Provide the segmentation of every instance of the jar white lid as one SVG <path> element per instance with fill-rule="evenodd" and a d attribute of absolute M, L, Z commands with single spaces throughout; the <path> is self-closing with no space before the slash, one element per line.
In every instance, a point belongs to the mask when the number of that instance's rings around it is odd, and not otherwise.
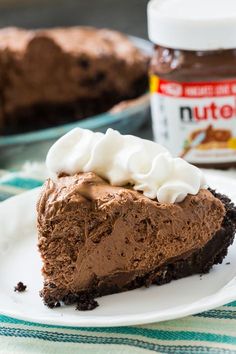
<path fill-rule="evenodd" d="M 166 47 L 187 50 L 208 50 L 231 49 L 236 48 L 236 0 L 151 0 L 148 4 L 148 32 L 150 40 L 155 43 Z"/>

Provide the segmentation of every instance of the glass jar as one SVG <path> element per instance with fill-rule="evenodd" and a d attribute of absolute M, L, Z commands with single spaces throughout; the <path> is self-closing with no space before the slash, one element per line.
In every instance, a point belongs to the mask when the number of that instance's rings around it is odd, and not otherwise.
<path fill-rule="evenodd" d="M 150 82 L 152 115 L 155 140 L 168 148 L 173 155 L 183 157 L 188 161 L 199 166 L 226 168 L 236 166 L 236 15 L 236 1 L 226 0 L 214 0 L 215 8 L 212 0 L 152 0 L 148 6 L 148 14 L 149 36 L 154 43 L 154 50 L 150 65 Z M 178 12 L 177 4 L 180 8 Z"/>

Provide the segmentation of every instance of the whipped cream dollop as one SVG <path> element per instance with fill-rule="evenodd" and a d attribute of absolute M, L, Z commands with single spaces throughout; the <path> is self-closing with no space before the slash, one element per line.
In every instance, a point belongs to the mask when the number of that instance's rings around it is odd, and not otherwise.
<path fill-rule="evenodd" d="M 109 181 L 110 185 L 121 186 L 128 184 L 132 184 L 134 190 L 140 191 L 149 198 L 156 199 L 162 203 L 171 203 L 180 202 L 189 194 L 197 194 L 201 188 L 205 187 L 205 180 L 201 170 L 180 158 L 173 158 L 166 148 L 154 142 L 129 135 L 121 135 L 119 132 L 109 128 L 105 134 L 84 129 L 76 128 L 71 131 L 58 140 L 50 149 L 47 156 L 46 163 L 49 170 L 55 177 L 60 173 L 65 173 L 71 175 L 81 172 L 92 172 Z"/>

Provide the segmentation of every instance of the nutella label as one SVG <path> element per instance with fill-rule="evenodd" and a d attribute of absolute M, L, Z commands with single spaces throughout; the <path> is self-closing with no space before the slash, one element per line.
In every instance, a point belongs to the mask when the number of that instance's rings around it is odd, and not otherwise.
<path fill-rule="evenodd" d="M 199 164 L 211 164 L 236 162 L 236 79 L 213 82 L 174 82 L 165 80 L 153 75 L 150 80 L 151 96 L 151 103 L 154 132 L 157 142 L 167 147 L 174 156 L 180 156 L 185 158 L 188 162 Z"/>

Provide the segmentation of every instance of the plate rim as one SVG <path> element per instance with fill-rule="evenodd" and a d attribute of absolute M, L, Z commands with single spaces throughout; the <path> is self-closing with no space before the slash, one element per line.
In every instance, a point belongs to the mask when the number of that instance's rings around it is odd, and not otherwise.
<path fill-rule="evenodd" d="M 98 315 L 95 319 L 87 318 L 77 318 L 80 322 L 79 324 L 77 320 L 66 321 L 62 320 L 63 316 L 56 318 L 51 318 L 47 316 L 40 318 L 35 319 L 33 316 L 25 315 L 20 314 L 22 313 L 15 313 L 8 311 L 3 311 L 0 307 L 0 315 L 6 316 L 17 320 L 39 324 L 47 325 L 55 327 L 78 327 L 76 328 L 84 327 L 88 328 L 89 327 L 116 327 L 138 325 L 145 325 L 155 323 L 160 323 L 165 321 L 174 320 L 201 313 L 219 307 L 236 300 L 236 283 L 232 289 L 233 289 L 234 294 L 225 297 L 220 300 L 215 300 L 209 305 L 205 305 L 203 304 L 196 309 L 192 309 L 190 308 L 198 302 L 198 301 L 192 303 L 183 311 L 175 311 L 168 315 L 165 314 L 161 316 L 157 317 L 154 312 L 151 316 L 149 312 L 144 315 L 126 315 L 127 319 L 123 314 L 121 319 L 116 316 L 114 320 L 111 316 L 101 316 L 100 319 Z M 205 297 L 201 299 L 201 303 L 202 302 L 209 297 Z M 178 310 L 178 307 L 175 308 Z M 214 293 L 212 297 L 215 295 Z"/>
<path fill-rule="evenodd" d="M 51 317 L 47 315 L 37 318 L 33 315 L 31 316 L 18 311 L 4 310 L 4 305 L 0 304 L 0 315 L 7 316 L 17 320 L 22 320 L 28 322 L 42 324 L 52 326 L 75 327 L 112 327 L 136 325 L 141 325 L 161 322 L 169 320 L 173 320 L 195 314 L 210 310 L 236 300 L 236 271 L 235 275 L 229 282 L 216 292 L 211 295 L 202 298 L 186 305 L 186 307 L 181 306 L 173 307 L 170 313 L 167 309 L 161 310 L 154 310 L 144 313 L 138 314 L 120 315 L 108 316 L 100 315 L 92 317 L 80 317 L 70 320 L 69 316 L 63 317 Z M 40 191 L 41 187 L 39 187 L 10 198 L 0 204 L 6 203 L 11 200 L 17 199 L 28 196 L 37 196 Z M 216 178 L 222 181 L 232 183 L 236 186 L 236 180 L 232 177 L 220 175 L 216 177 L 215 172 L 211 171 L 205 172 L 206 177 L 210 177 Z M 209 298 L 211 301 L 209 304 Z"/>

